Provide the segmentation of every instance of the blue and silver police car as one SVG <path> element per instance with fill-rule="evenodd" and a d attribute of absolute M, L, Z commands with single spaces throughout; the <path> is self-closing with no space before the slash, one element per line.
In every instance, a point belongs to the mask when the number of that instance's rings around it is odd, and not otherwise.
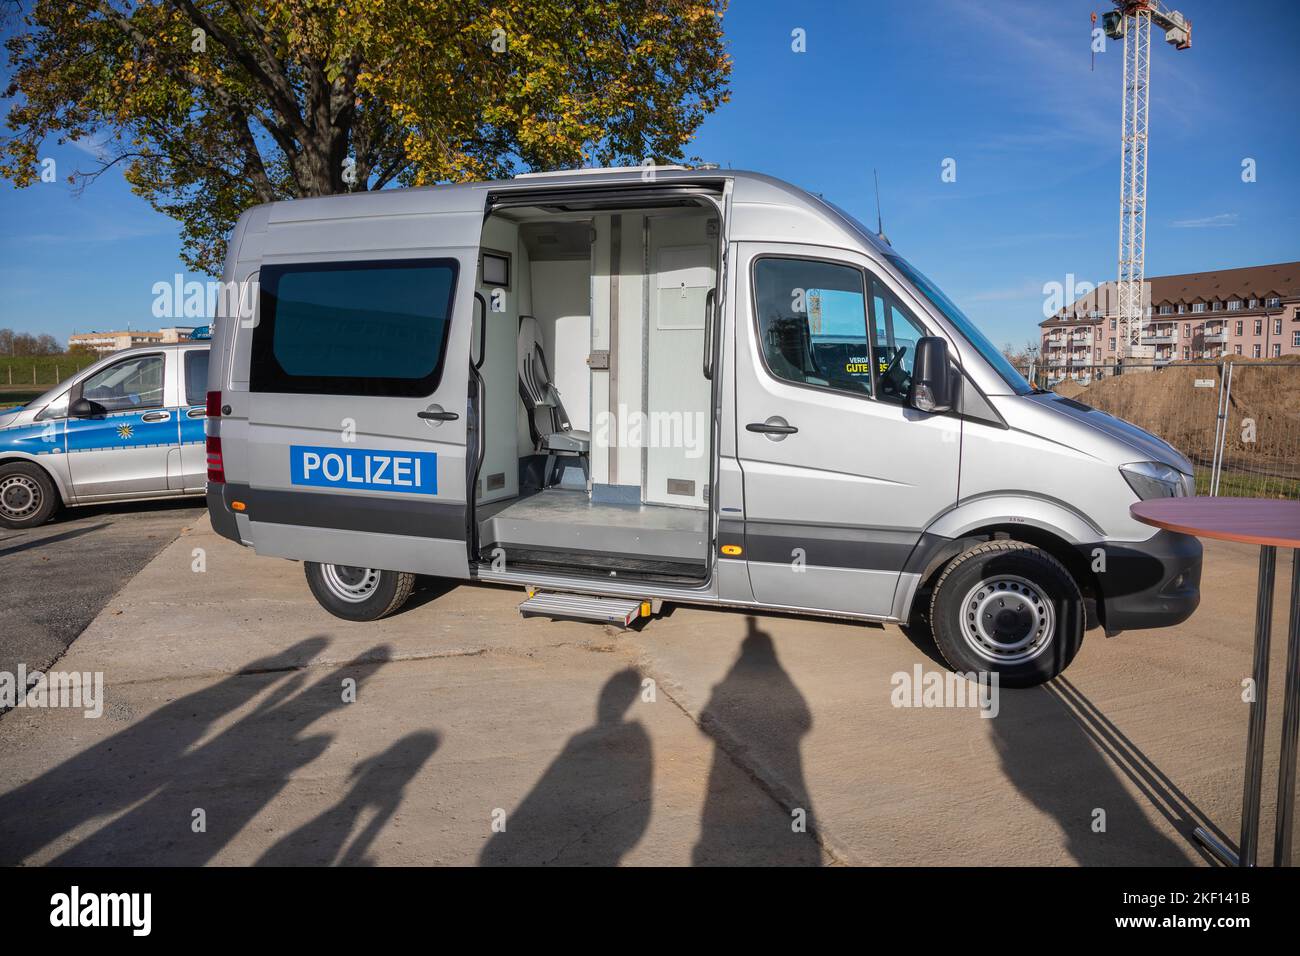
<path fill-rule="evenodd" d="M 204 426 L 209 344 L 205 340 L 139 347 L 111 354 L 22 407 L 0 411 L 0 527 L 30 528 L 48 520 L 61 506 L 203 494 L 207 483 Z"/>

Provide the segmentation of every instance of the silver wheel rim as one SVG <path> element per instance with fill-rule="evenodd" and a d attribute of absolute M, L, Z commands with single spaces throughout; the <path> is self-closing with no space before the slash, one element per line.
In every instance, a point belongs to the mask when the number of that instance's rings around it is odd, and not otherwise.
<path fill-rule="evenodd" d="M 43 498 L 42 490 L 38 482 L 26 475 L 14 474 L 0 480 L 0 511 L 5 517 L 16 520 L 27 518 L 40 509 Z"/>
<path fill-rule="evenodd" d="M 1051 644 L 1055 630 L 1055 617 L 1053 604 L 1036 584 L 1022 577 L 1014 575 L 1000 575 L 981 582 L 969 590 L 961 605 L 962 633 L 967 644 L 983 659 L 999 665 L 1013 665 L 1027 662 L 1038 656 Z"/>
<path fill-rule="evenodd" d="M 381 572 L 376 569 L 327 564 L 322 564 L 323 580 L 331 594 L 348 603 L 361 603 L 374 594 L 380 582 Z"/>

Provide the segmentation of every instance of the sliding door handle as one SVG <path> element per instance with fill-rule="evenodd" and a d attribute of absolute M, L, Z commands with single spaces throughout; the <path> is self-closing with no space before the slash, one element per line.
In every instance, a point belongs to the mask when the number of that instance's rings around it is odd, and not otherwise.
<path fill-rule="evenodd" d="M 457 420 L 459 416 L 457 412 L 440 411 L 421 411 L 417 413 L 417 416 L 423 419 L 439 422 Z"/>
<path fill-rule="evenodd" d="M 745 426 L 748 431 L 757 433 L 782 436 L 797 433 L 799 429 L 781 420 L 770 420 L 762 423 L 750 423 Z"/>

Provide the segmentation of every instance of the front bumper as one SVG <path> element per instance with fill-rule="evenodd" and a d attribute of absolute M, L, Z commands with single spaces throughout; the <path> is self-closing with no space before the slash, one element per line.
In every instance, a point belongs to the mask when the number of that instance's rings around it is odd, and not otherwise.
<path fill-rule="evenodd" d="M 1200 601 L 1199 587 L 1203 550 L 1200 541 L 1193 536 L 1162 530 L 1144 542 L 1119 544 L 1101 542 L 1081 549 L 1093 568 L 1098 588 L 1098 617 L 1109 637 L 1122 631 L 1171 626 L 1185 621 L 1196 609 Z M 1103 549 L 1105 557 L 1104 571 L 1098 567 L 1094 556 L 1096 547 Z"/>

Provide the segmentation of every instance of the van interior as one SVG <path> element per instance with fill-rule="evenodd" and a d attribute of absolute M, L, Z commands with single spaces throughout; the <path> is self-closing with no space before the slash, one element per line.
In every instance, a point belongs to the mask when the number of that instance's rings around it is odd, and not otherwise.
<path fill-rule="evenodd" d="M 718 208 L 704 199 L 677 196 L 613 209 L 562 203 L 497 207 L 485 220 L 480 251 L 474 356 L 478 381 L 470 381 L 481 455 L 470 457 L 477 558 L 486 565 L 502 558 L 508 567 L 677 583 L 698 582 L 708 574 L 713 386 L 704 369 L 706 313 L 715 300 L 720 245 Z"/>

